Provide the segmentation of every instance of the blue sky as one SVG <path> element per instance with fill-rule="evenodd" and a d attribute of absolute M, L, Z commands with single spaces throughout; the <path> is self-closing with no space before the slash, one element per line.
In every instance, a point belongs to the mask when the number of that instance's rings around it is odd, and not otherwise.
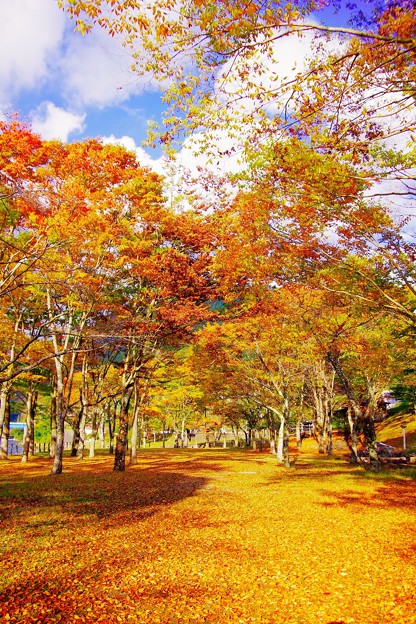
<path fill-rule="evenodd" d="M 165 172 L 160 149 L 143 149 L 142 142 L 146 137 L 148 121 L 160 119 L 163 106 L 157 85 L 149 78 L 139 78 L 130 70 L 131 54 L 117 41 L 98 28 L 86 37 L 74 31 L 74 23 L 57 5 L 57 0 L 0 0 L 0 115 L 5 116 L 17 113 L 20 119 L 29 123 L 45 139 L 57 138 L 65 142 L 79 140 L 85 137 L 102 137 L 104 141 L 119 142 L 137 153 L 140 163 L 154 167 L 160 173 Z M 294 73 L 294 67 L 301 69 L 306 55 L 311 52 L 311 34 L 310 37 L 281 39 L 276 54 L 277 71 L 284 77 Z M 207 165 L 202 156 L 196 157 L 187 143 L 179 156 L 179 164 L 194 171 L 198 165 Z M 330 9 L 317 16 L 332 25 L 348 24 L 349 12 L 342 9 L 336 16 Z M 232 170 L 239 166 L 237 158 L 217 162 L 217 171 Z M 229 148 L 228 138 L 221 136 L 216 141 L 224 149 Z"/>
<path fill-rule="evenodd" d="M 58 8 L 56 0 L 0 0 L 1 17 L 0 28 L 0 114 L 5 115 L 17 112 L 20 118 L 31 123 L 34 129 L 47 139 L 58 138 L 64 141 L 71 141 L 87 137 L 109 137 L 113 140 L 125 137 L 126 144 L 131 148 L 138 148 L 146 136 L 148 120 L 160 119 L 162 108 L 161 98 L 156 86 L 149 80 L 139 79 L 130 70 L 130 56 L 121 44 L 98 29 L 88 36 L 83 36 L 74 31 L 74 24 L 64 12 Z M 158 158 L 159 151 L 149 150 L 150 158 Z M 337 16 L 336 22 L 345 21 L 345 17 Z M 293 53 L 288 62 L 293 63 Z M 146 157 L 139 148 L 140 156 Z"/>
<path fill-rule="evenodd" d="M 0 112 L 3 116 L 17 113 L 19 118 L 32 124 L 33 128 L 45 138 L 58 138 L 64 141 L 71 141 L 87 137 L 129 137 L 137 147 L 145 137 L 148 120 L 160 118 L 162 105 L 159 92 L 151 82 L 138 79 L 130 70 L 130 57 L 120 44 L 99 30 L 88 36 L 82 36 L 74 30 L 74 24 L 58 6 L 56 0 L 0 0 L 1 17 L 0 30 Z"/>
<path fill-rule="evenodd" d="M 64 12 L 58 8 L 56 0 L 0 0 L 0 115 L 4 117 L 16 113 L 45 139 L 57 138 L 65 142 L 80 140 L 85 137 L 101 137 L 108 142 L 119 142 L 136 153 L 141 164 L 150 166 L 167 176 L 175 189 L 175 174 L 165 166 L 159 149 L 145 151 L 141 145 L 146 136 L 148 121 L 160 119 L 162 108 L 161 95 L 153 81 L 135 76 L 130 69 L 131 57 L 121 44 L 99 29 L 85 37 L 74 31 L 74 24 Z M 306 55 L 311 52 L 311 38 L 288 38 L 281 39 L 275 56 L 278 72 L 285 76 L 301 69 Z M 206 156 L 196 156 L 188 142 L 178 155 L 176 163 L 197 175 L 197 166 L 207 166 Z M 215 163 L 208 164 L 209 168 L 221 173 L 239 168 L 238 156 L 220 159 Z M 347 25 L 349 13 L 344 10 L 334 16 L 331 10 L 319 15 L 328 25 Z M 390 200 L 393 210 L 399 213 L 413 211 L 398 198 L 399 207 L 394 204 L 394 194 Z M 215 141 L 222 149 L 231 147 L 227 137 L 222 135 Z M 395 183 L 383 182 L 379 187 L 384 191 L 395 191 Z M 397 137 L 404 144 L 408 136 Z M 395 148 L 394 141 L 389 147 Z"/>

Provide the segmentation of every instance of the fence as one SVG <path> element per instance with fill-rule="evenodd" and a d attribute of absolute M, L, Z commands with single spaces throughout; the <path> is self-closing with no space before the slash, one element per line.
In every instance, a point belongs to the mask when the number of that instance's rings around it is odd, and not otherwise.
<path fill-rule="evenodd" d="M 23 455 L 23 448 L 21 444 L 17 440 L 13 439 L 9 439 L 8 444 L 8 456 Z M 34 448 L 34 453 L 50 453 L 50 446 L 51 446 L 49 442 L 43 442 L 41 443 L 35 443 Z M 69 450 L 72 445 L 68 442 L 64 444 L 64 449 Z"/>

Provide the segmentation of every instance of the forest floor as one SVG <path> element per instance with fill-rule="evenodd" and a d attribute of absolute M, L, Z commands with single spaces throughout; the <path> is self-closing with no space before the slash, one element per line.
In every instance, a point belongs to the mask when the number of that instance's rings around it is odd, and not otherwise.
<path fill-rule="evenodd" d="M 79 462 L 66 457 L 63 475 L 49 476 L 50 460 L 39 457 L 24 465 L 14 458 L 0 464 L 0 622 L 65 623 L 229 624 L 411 624 L 416 622 L 416 469 L 404 468 L 374 474 L 347 463 L 341 450 L 332 458 L 319 457 L 310 440 L 290 470 L 277 465 L 271 454 L 252 451 L 213 449 L 146 450 L 141 452 L 138 465 L 119 473 L 112 472 L 112 458 L 102 455 Z"/>

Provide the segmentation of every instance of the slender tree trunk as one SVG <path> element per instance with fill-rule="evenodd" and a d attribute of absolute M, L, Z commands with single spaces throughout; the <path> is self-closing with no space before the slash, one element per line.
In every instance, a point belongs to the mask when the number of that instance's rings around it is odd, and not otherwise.
<path fill-rule="evenodd" d="M 100 444 L 100 448 L 103 449 L 105 448 L 105 417 L 104 410 L 101 414 L 100 419 L 98 430 L 98 435 Z"/>
<path fill-rule="evenodd" d="M 280 419 L 280 422 L 278 434 L 277 455 L 277 460 L 285 465 L 285 467 L 290 467 L 289 442 L 289 422 L 290 412 L 289 399 L 287 394 L 283 391 L 282 395 L 283 399 L 283 408 L 281 413 L 276 412 Z"/>
<path fill-rule="evenodd" d="M 270 430 L 270 452 L 272 455 L 276 454 L 276 432 L 275 428 L 271 429 Z"/>
<path fill-rule="evenodd" d="M 119 429 L 116 441 L 116 444 L 114 456 L 114 471 L 125 471 L 125 461 L 128 438 L 128 418 L 129 406 L 133 390 L 132 387 L 125 390 L 124 395 L 121 402 L 121 406 L 119 418 Z"/>
<path fill-rule="evenodd" d="M 289 468 L 290 466 L 289 440 L 289 429 L 286 421 L 284 424 L 283 446 L 283 462 L 285 466 Z"/>
<path fill-rule="evenodd" d="M 54 374 L 51 380 L 51 399 L 50 414 L 51 430 L 50 453 L 50 457 L 53 458 L 56 452 L 57 428 L 57 403 L 56 382 Z"/>
<path fill-rule="evenodd" d="M 328 456 L 331 456 L 333 453 L 333 447 L 332 426 L 332 406 L 329 406 L 329 408 L 327 411 L 328 416 L 327 423 L 327 447 L 326 451 Z"/>
<path fill-rule="evenodd" d="M 165 439 L 166 421 L 163 421 L 162 426 L 163 427 L 162 432 L 162 448 L 165 449 L 166 443 Z"/>
<path fill-rule="evenodd" d="M 289 468 L 290 466 L 289 441 L 289 431 L 290 413 L 290 409 L 289 396 L 286 387 L 284 392 L 283 407 L 283 418 L 284 422 L 283 435 L 283 462 L 285 466 Z"/>
<path fill-rule="evenodd" d="M 94 408 L 92 417 L 91 426 L 92 430 L 91 433 L 89 451 L 89 457 L 94 459 L 95 455 L 95 450 L 98 433 L 99 420 L 99 416 L 97 412 L 97 408 Z"/>
<path fill-rule="evenodd" d="M 148 437 L 147 428 L 147 424 L 144 419 L 143 417 L 139 418 L 139 434 L 138 436 L 141 443 L 141 447 L 146 448 Z"/>
<path fill-rule="evenodd" d="M 114 445 L 115 429 L 115 425 L 117 418 L 117 406 L 118 402 L 116 400 L 114 403 L 114 408 L 112 412 L 109 408 L 108 417 L 109 439 L 109 454 L 112 455 L 114 454 Z"/>
<path fill-rule="evenodd" d="M 137 464 L 137 450 L 138 438 L 140 437 L 138 429 L 139 429 L 138 425 L 140 408 L 140 401 L 138 388 L 136 382 L 134 390 L 134 406 L 132 423 L 131 428 L 131 437 L 130 460 L 130 465 L 134 465 Z"/>
<path fill-rule="evenodd" d="M 358 455 L 358 450 L 357 445 L 358 441 L 357 436 L 357 429 L 356 418 L 351 407 L 352 406 L 348 406 L 347 411 L 347 417 L 349 425 L 351 438 L 351 454 L 352 452 L 351 459 L 352 463 L 358 463 L 359 460 Z"/>
<path fill-rule="evenodd" d="M 55 355 L 56 383 L 56 445 L 53 464 L 51 471 L 51 475 L 61 474 L 63 469 L 64 434 L 66 410 L 65 409 L 64 384 L 63 367 L 62 356 Z M 55 344 L 55 349 L 57 352 L 57 348 Z"/>
<path fill-rule="evenodd" d="M 71 456 L 79 459 L 83 459 L 83 454 L 85 443 L 85 426 L 88 407 L 88 361 L 87 356 L 85 353 L 82 363 L 82 382 L 79 394 L 80 394 L 80 399 L 81 407 L 77 415 L 73 422 L 73 436 L 71 452 Z M 81 434 L 81 425 L 83 430 Z"/>
<path fill-rule="evenodd" d="M 71 448 L 71 457 L 77 457 L 80 443 L 81 435 L 80 431 L 81 423 L 84 413 L 84 408 L 82 404 L 82 398 L 81 400 L 81 406 L 76 416 L 74 416 L 72 427 L 73 429 L 73 436 Z"/>
<path fill-rule="evenodd" d="M 317 443 L 318 441 L 318 452 L 321 454 L 325 454 L 326 450 L 326 419 L 324 395 L 325 390 L 321 378 L 321 373 L 320 369 L 319 372 L 315 370 L 311 383 L 311 387 L 313 399 L 314 427 Z"/>
<path fill-rule="evenodd" d="M 377 401 L 376 400 L 376 391 L 370 379 L 367 377 L 366 382 L 369 399 L 368 404 L 362 411 L 363 427 L 363 432 L 369 452 L 370 463 L 376 470 L 379 466 L 379 461 L 376 444 L 377 440 L 374 418 L 374 414 L 376 410 Z"/>
<path fill-rule="evenodd" d="M 29 387 L 27 396 L 26 407 L 26 433 L 23 446 L 22 462 L 27 462 L 30 454 L 31 445 L 34 438 L 34 428 L 35 414 L 37 402 L 37 395 L 39 394 L 30 387 Z"/>
<path fill-rule="evenodd" d="M 35 416 L 37 404 L 38 394 L 37 390 L 36 392 L 36 400 L 35 405 L 30 417 L 31 421 L 30 433 L 29 450 L 29 457 L 33 457 L 35 454 Z"/>
<path fill-rule="evenodd" d="M 10 434 L 10 398 L 12 383 L 13 382 L 9 381 L 1 384 L 0 395 L 0 459 L 8 459 L 8 449 Z M 22 318 L 22 314 L 21 312 L 15 320 L 13 337 L 9 352 L 9 372 L 12 372 L 15 366 L 14 363 L 16 345 L 19 328 Z"/>
<path fill-rule="evenodd" d="M 376 443 L 377 439 L 374 420 L 371 413 L 367 414 L 362 414 L 362 428 L 364 437 L 369 454 L 370 465 L 372 469 L 378 470 L 380 462 L 378 457 Z"/>
<path fill-rule="evenodd" d="M 63 469 L 64 434 L 65 418 L 65 407 L 62 363 L 56 358 L 57 377 L 56 396 L 56 447 L 53 465 L 50 473 L 53 475 L 61 474 Z"/>
<path fill-rule="evenodd" d="M 10 383 L 3 383 L 0 393 L 0 419 L 1 429 L 0 452 L 0 459 L 8 459 L 8 448 L 10 433 Z"/>
<path fill-rule="evenodd" d="M 181 425 L 181 445 L 182 449 L 184 447 L 185 437 L 185 424 L 186 416 L 182 418 Z"/>
<path fill-rule="evenodd" d="M 301 416 L 299 416 L 296 420 L 296 444 L 298 449 L 301 449 L 302 445 L 301 423 Z"/>
<path fill-rule="evenodd" d="M 79 460 L 83 460 L 85 447 L 86 429 L 87 410 L 87 406 L 82 406 L 80 411 L 79 434 L 78 448 L 77 449 L 76 458 Z"/>
<path fill-rule="evenodd" d="M 277 457 L 277 461 L 283 463 L 283 459 L 284 437 L 284 425 L 285 425 L 283 416 L 280 417 L 280 422 L 278 431 L 277 448 L 276 453 Z"/>

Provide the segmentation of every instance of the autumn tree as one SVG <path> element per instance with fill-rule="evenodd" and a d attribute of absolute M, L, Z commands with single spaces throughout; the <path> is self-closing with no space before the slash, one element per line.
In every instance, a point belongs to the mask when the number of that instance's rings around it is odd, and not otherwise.
<path fill-rule="evenodd" d="M 252 310 L 245 317 L 241 316 L 234 322 L 225 322 L 220 325 L 211 325 L 201 330 L 198 339 L 199 348 L 222 367 L 226 376 L 230 375 L 232 382 L 225 380 L 225 386 L 232 384 L 236 399 L 246 398 L 248 422 L 255 415 L 255 427 L 262 411 L 272 413 L 278 429 L 277 456 L 286 466 L 290 466 L 289 451 L 289 428 L 292 415 L 292 407 L 302 387 L 305 362 L 302 351 L 306 335 L 293 323 L 291 311 L 284 300 L 284 293 L 272 293 L 269 302 L 256 310 Z M 254 410 L 254 405 L 261 409 Z"/>
<path fill-rule="evenodd" d="M 318 125 L 330 147 L 344 149 L 347 141 L 353 152 L 368 151 L 368 141 L 413 127 L 408 114 L 413 102 L 414 74 L 415 8 L 410 1 L 392 0 L 381 6 L 374 1 L 365 6 L 350 4 L 348 24 L 334 27 L 324 24 L 332 10 L 336 12 L 341 3 L 267 1 L 249 0 L 238 5 L 228 0 L 207 4 L 198 0 L 180 3 L 173 12 L 170 0 L 158 0 L 150 5 L 131 6 L 127 1 L 94 0 L 90 2 L 58 0 L 75 19 L 77 29 L 84 34 L 97 24 L 111 35 L 120 34 L 133 54 L 135 70 L 140 74 L 151 73 L 161 80 L 165 93 L 165 100 L 170 106 L 166 116 L 163 140 L 169 140 L 185 127 L 188 131 L 228 124 L 226 128 L 239 132 L 238 123 L 249 123 L 262 133 L 293 126 L 313 139 Z M 279 71 L 279 44 L 293 37 L 306 40 L 312 51 L 309 61 L 286 76 Z"/>
<path fill-rule="evenodd" d="M 380 226 L 386 227 L 393 200 L 401 200 L 400 213 L 408 213 L 414 192 L 412 171 L 415 155 L 411 140 L 414 123 L 415 9 L 412 2 L 391 0 L 384 5 L 371 1 L 365 6 L 350 4 L 348 23 L 342 26 L 331 26 L 324 23 L 331 11 L 339 9 L 341 3 L 303 2 L 293 3 L 252 0 L 238 4 L 224 0 L 207 5 L 199 0 L 179 4 L 173 12 L 169 0 L 158 0 L 150 6 L 131 7 L 126 1 L 60 2 L 76 20 L 77 28 L 84 33 L 96 25 L 123 37 L 133 54 L 135 70 L 141 74 L 149 72 L 160 79 L 168 109 L 159 135 L 163 143 L 171 143 L 176 136 L 203 130 L 202 149 L 213 149 L 218 130 L 231 134 L 254 170 L 258 172 L 274 187 L 278 181 L 284 193 L 276 207 L 281 209 L 302 191 L 303 203 L 296 202 L 298 221 L 295 228 L 286 228 L 288 237 L 302 245 L 312 220 L 330 228 L 326 212 L 335 196 L 333 208 L 349 231 L 360 230 L 370 246 L 376 245 L 397 267 L 397 254 L 392 252 L 392 244 L 412 262 L 413 252 L 400 237 L 400 221 L 394 237 L 380 238 Z M 280 46 L 293 39 L 311 49 L 310 59 L 284 76 L 279 65 Z M 341 164 L 349 165 L 340 178 Z M 296 176 L 305 166 L 307 175 Z M 298 169 L 292 155 L 298 158 Z M 346 204 L 351 207 L 344 216 Z"/>

